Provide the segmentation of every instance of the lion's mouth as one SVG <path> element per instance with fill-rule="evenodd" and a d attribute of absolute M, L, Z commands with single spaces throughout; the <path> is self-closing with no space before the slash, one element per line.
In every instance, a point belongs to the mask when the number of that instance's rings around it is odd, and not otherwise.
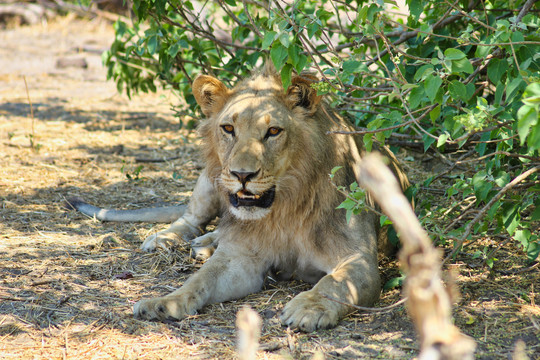
<path fill-rule="evenodd" d="M 275 187 L 273 187 L 263 193 L 259 194 L 253 194 L 246 190 L 241 190 L 234 194 L 229 194 L 229 200 L 232 206 L 236 208 L 241 207 L 254 207 L 267 208 L 271 206 L 274 200 L 275 196 Z"/>

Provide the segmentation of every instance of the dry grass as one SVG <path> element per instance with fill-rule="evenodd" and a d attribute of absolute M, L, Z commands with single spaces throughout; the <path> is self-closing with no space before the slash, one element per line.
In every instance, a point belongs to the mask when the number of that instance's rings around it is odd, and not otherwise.
<path fill-rule="evenodd" d="M 105 82 L 98 54 L 80 49 L 105 49 L 113 36 L 108 24 L 65 18 L 48 25 L 7 30 L 0 33 L 0 166 L 0 356 L 4 359 L 102 359 L 235 358 L 235 314 L 244 304 L 253 307 L 263 318 L 260 359 L 284 358 L 307 359 L 321 351 L 327 359 L 357 358 L 408 359 L 418 354 L 415 335 L 403 307 L 381 314 L 352 314 L 335 329 L 309 334 L 291 332 L 279 325 L 278 316 L 284 304 L 308 285 L 300 283 L 269 283 L 264 291 L 241 300 L 206 307 L 197 315 L 179 322 L 161 323 L 135 320 L 131 313 L 132 304 L 140 298 L 165 294 L 177 287 L 201 265 L 189 257 L 189 248 L 180 248 L 171 253 L 146 254 L 137 250 L 142 238 L 157 228 L 150 224 L 100 223 L 73 212 L 66 212 L 61 205 L 65 197 L 80 196 L 93 203 L 113 207 L 138 207 L 158 203 L 185 202 L 202 166 L 197 156 L 197 137 L 180 130 L 168 107 L 173 100 L 169 94 L 137 96 L 130 101 L 116 93 L 114 84 Z M 508 359 L 518 338 L 523 339 L 532 358 L 540 358 L 539 268 L 523 274 L 505 274 L 475 265 L 475 261 L 465 256 L 453 264 L 462 297 L 455 309 L 456 324 L 479 343 L 479 359 Z M 497 269 L 511 270 L 525 267 L 524 257 L 519 250 L 507 245 L 499 251 Z M 136 169 L 135 158 L 168 158 L 182 155 L 175 161 L 143 164 L 142 181 L 128 181 L 125 174 Z M 54 62 L 57 57 L 85 57 L 90 65 L 88 69 L 54 69 Z M 385 260 L 380 267 L 386 280 L 398 274 L 396 262 Z M 384 306 L 399 300 L 399 290 L 383 292 L 380 305 Z M 34 109 L 34 136 L 31 140 L 32 122 L 23 77 L 25 75 Z M 412 172 L 422 173 L 420 157 L 408 164 Z M 494 246 L 496 239 L 487 239 L 476 246 Z M 182 176 L 179 181 L 172 177 L 173 171 Z"/>

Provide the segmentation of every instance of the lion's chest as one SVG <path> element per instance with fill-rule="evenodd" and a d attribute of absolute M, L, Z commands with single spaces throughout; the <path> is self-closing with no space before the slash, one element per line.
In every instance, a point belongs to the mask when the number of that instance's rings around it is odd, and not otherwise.
<path fill-rule="evenodd" d="M 285 280 L 293 278 L 311 283 L 317 283 L 322 277 L 331 272 L 333 268 L 324 257 L 305 243 L 299 245 L 289 241 L 288 247 L 281 249 L 277 252 L 272 265 L 272 269 L 275 275 L 281 280 Z"/>

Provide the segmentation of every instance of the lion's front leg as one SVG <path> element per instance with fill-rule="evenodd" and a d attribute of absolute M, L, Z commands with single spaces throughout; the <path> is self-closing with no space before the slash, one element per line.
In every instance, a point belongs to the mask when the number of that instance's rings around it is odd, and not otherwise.
<path fill-rule="evenodd" d="M 219 195 L 213 183 L 209 178 L 206 169 L 201 174 L 195 186 L 186 211 L 183 216 L 176 221 L 167 229 L 151 235 L 147 237 L 141 246 L 141 250 L 152 251 L 159 248 L 168 249 L 183 241 L 190 241 L 202 235 L 207 224 L 219 215 L 220 207 L 220 200 Z"/>
<path fill-rule="evenodd" d="M 181 288 L 168 295 L 157 298 L 142 300 L 135 304 L 133 313 L 136 317 L 150 320 L 155 319 L 161 320 L 168 319 L 181 319 L 188 315 L 193 314 L 204 306 L 210 303 L 222 302 L 242 297 L 259 290 L 262 286 L 267 267 L 264 260 L 256 257 L 249 253 L 244 249 L 225 245 L 219 247 L 214 254 L 195 274 L 191 276 Z"/>
<path fill-rule="evenodd" d="M 284 307 L 281 317 L 282 324 L 307 332 L 333 327 L 337 324 L 339 320 L 353 309 L 345 304 L 351 304 L 363 306 L 371 306 L 380 296 L 380 278 L 377 265 L 377 260 L 358 254 L 339 264 L 333 272 L 325 276 L 310 290 L 299 294 Z"/>

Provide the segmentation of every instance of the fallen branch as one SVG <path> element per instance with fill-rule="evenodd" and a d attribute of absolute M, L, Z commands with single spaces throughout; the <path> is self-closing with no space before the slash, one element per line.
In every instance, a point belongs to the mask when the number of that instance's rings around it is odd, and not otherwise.
<path fill-rule="evenodd" d="M 451 315 L 451 302 L 449 294 L 441 279 L 441 269 L 440 252 L 435 249 L 425 230 L 421 226 L 408 201 L 401 191 L 399 184 L 389 169 L 384 164 L 380 155 L 376 154 L 370 154 L 364 158 L 360 166 L 360 179 L 362 186 L 366 188 L 393 222 L 403 244 L 403 248 L 400 252 L 400 259 L 403 269 L 407 276 L 404 292 L 409 299 L 407 308 L 415 325 L 420 337 L 421 348 L 419 359 L 473 359 L 474 352 L 476 345 L 473 340 L 461 333 L 457 327 L 453 325 Z"/>
<path fill-rule="evenodd" d="M 36 24 L 45 19 L 52 17 L 53 15 L 52 13 L 47 11 L 43 6 L 39 4 L 23 3 L 10 3 L 6 4 L 0 4 L 0 17 L 19 17 L 24 21 L 22 22 L 31 25 Z"/>

